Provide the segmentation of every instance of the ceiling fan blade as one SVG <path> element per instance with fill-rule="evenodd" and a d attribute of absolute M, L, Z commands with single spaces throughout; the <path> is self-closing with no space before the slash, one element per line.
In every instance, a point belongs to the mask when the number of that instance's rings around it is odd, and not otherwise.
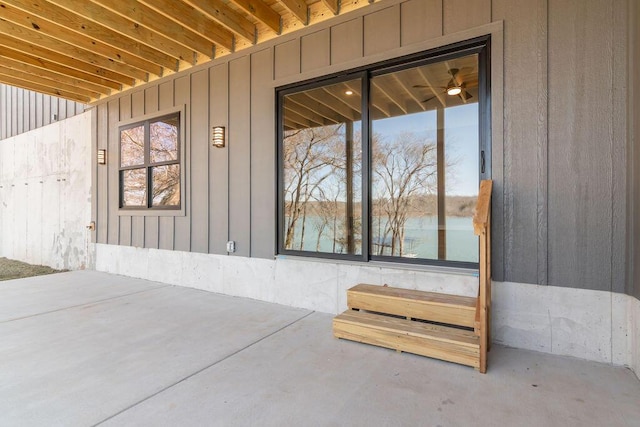
<path fill-rule="evenodd" d="M 473 97 L 470 93 L 465 90 L 463 90 L 460 95 L 465 101 L 468 100 Z"/>
<path fill-rule="evenodd" d="M 425 103 L 426 103 L 436 98 L 436 96 L 432 96 L 432 97 L 427 98 L 420 102 Z"/>

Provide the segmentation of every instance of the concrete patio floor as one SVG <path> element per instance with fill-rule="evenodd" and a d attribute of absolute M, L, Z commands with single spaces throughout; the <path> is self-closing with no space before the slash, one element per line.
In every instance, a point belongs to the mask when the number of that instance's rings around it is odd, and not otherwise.
<path fill-rule="evenodd" d="M 296 425 L 521 426 L 640 426 L 640 382 L 629 369 L 497 346 L 491 352 L 486 376 L 466 367 L 332 338 L 331 315 L 85 270 L 0 283 L 0 426 L 44 425 L 48 426 L 131 425 L 167 426 L 220 425 L 292 426 Z"/>

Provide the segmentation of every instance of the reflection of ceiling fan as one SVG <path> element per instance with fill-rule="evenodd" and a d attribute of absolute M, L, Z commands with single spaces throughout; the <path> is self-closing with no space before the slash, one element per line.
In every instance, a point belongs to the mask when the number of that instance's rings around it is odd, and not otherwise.
<path fill-rule="evenodd" d="M 435 87 L 424 85 L 414 85 L 413 88 L 428 88 L 434 90 L 436 93 L 439 89 L 441 93 L 445 93 L 451 96 L 459 96 L 465 101 L 473 97 L 471 94 L 465 90 L 465 82 L 459 83 L 457 76 L 460 71 L 458 68 L 452 68 L 448 70 L 448 71 L 452 78 L 450 80 L 446 86 Z M 437 97 L 433 96 L 422 101 L 424 103 L 428 102 Z"/>

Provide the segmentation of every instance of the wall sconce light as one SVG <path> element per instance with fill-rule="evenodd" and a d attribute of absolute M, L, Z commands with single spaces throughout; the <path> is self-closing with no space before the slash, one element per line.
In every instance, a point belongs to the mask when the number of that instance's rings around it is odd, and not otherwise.
<path fill-rule="evenodd" d="M 225 127 L 221 126 L 217 126 L 212 128 L 212 143 L 214 147 L 221 148 L 225 147 Z"/>
<path fill-rule="evenodd" d="M 103 165 L 107 164 L 106 163 L 106 149 L 98 149 L 97 156 L 97 160 L 98 164 Z"/>

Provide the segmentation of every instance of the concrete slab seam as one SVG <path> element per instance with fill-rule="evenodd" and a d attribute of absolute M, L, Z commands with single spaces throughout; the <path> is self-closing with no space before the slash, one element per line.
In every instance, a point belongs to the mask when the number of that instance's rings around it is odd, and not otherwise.
<path fill-rule="evenodd" d="M 96 423 L 91 427 L 96 427 L 118 416 L 173 387 L 178 385 L 191 378 L 242 352 L 271 337 L 312 315 L 316 311 L 310 311 L 310 312 L 278 329 L 245 346 L 198 370 L 188 375 L 174 383 L 169 385 L 154 393 L 136 402 L 124 409 Z"/>
<path fill-rule="evenodd" d="M 43 315 L 54 313 L 70 309 L 86 306 L 86 305 L 97 304 L 116 299 L 130 296 L 138 294 L 157 290 L 173 286 L 174 285 L 165 285 L 163 286 L 159 286 L 152 289 L 147 289 L 130 293 L 124 294 L 103 299 L 94 301 L 90 301 L 80 304 L 64 307 L 57 309 L 43 312 L 21 317 L 5 320 L 0 321 L 0 324 L 15 321 L 22 320 Z"/>

